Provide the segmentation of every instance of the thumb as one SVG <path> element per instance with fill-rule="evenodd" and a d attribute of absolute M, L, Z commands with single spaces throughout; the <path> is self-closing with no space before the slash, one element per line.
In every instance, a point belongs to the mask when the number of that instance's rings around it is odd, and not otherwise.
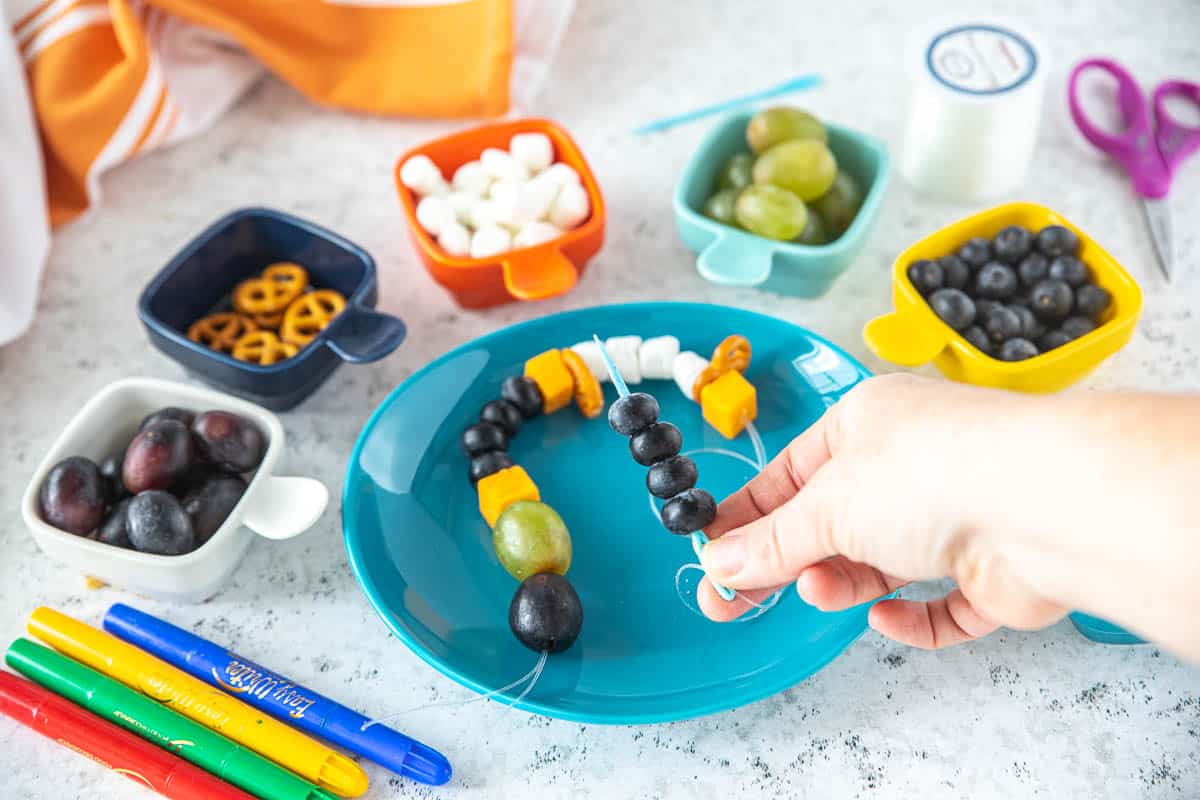
<path fill-rule="evenodd" d="M 789 500 L 772 511 L 709 542 L 701 551 L 700 560 L 711 579 L 732 589 L 741 590 L 775 587 L 795 581 L 806 567 L 838 553 L 834 544 L 833 515 L 834 497 L 831 463 L 827 464 L 814 474 L 808 484 Z"/>

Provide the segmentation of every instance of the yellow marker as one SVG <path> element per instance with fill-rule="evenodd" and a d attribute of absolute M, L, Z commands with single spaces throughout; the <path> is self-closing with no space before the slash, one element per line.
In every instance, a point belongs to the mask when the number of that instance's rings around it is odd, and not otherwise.
<path fill-rule="evenodd" d="M 330 748 L 125 642 L 113 636 L 46 607 L 38 607 L 27 622 L 27 631 L 62 653 L 142 693 L 187 717 L 254 751 L 339 796 L 356 798 L 368 789 L 368 777 L 356 763 Z"/>

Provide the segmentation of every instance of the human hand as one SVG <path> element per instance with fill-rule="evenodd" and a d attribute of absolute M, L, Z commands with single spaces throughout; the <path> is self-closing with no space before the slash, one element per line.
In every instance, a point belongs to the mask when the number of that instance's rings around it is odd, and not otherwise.
<path fill-rule="evenodd" d="M 1026 397 L 897 374 L 869 379 L 854 389 L 774 459 L 763 472 L 721 504 L 700 560 L 710 576 L 746 597 L 723 602 L 706 578 L 700 586 L 699 603 L 706 616 L 723 621 L 738 617 L 780 587 L 794 582 L 803 600 L 824 611 L 839 610 L 883 596 L 910 581 L 950 576 L 959 586 L 941 599 L 926 602 L 892 599 L 877 603 L 869 613 L 870 626 L 897 641 L 931 649 L 982 637 L 1000 625 L 1033 629 L 1055 622 L 1067 609 L 1035 571 L 1026 568 L 1042 530 L 1039 508 L 1045 494 L 1035 490 L 1043 471 L 1030 464 L 1030 440 L 1038 442 L 1037 401 Z M 1024 497 L 1029 501 L 1019 519 L 1014 519 L 1013 500 Z"/>

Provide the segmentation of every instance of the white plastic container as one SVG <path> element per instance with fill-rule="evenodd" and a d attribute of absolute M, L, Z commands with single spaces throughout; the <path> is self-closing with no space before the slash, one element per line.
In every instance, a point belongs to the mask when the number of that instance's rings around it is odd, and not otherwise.
<path fill-rule="evenodd" d="M 143 595 L 179 602 L 200 602 L 215 594 L 241 561 L 255 534 L 272 539 L 288 539 L 312 527 L 328 505 L 328 490 L 317 480 L 300 477 L 281 477 L 274 474 L 284 450 L 284 431 L 276 415 L 260 406 L 211 389 L 146 378 L 128 378 L 109 384 L 87 403 L 69 423 L 42 460 L 25 491 L 22 502 L 22 516 L 40 549 L 52 559 L 102 581 Z M 268 440 L 265 455 L 238 504 L 211 538 L 194 552 L 176 556 L 155 555 L 105 544 L 57 529 L 41 519 L 38 501 L 39 490 L 50 469 L 64 458 L 78 454 L 98 462 L 127 445 L 145 416 L 165 406 L 176 406 L 200 412 L 219 409 L 237 413 L 255 421 Z"/>

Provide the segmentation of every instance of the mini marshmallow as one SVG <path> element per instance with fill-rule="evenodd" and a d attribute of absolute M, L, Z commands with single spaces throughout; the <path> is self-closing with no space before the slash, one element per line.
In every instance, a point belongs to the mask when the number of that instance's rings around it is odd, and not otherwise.
<path fill-rule="evenodd" d="M 480 202 L 480 198 L 470 193 L 461 191 L 451 191 L 442 196 L 454 212 L 456 219 L 461 223 L 465 224 L 469 222 L 471 209 L 476 203 Z"/>
<path fill-rule="evenodd" d="M 509 151 L 514 158 L 523 164 L 533 173 L 537 173 L 548 168 L 554 161 L 553 146 L 549 137 L 542 133 L 522 133 L 514 135 L 510 141 Z"/>
<path fill-rule="evenodd" d="M 469 230 L 459 222 L 451 222 L 443 227 L 437 239 L 439 246 L 449 255 L 457 257 L 464 257 L 469 255 L 472 237 Z"/>
<path fill-rule="evenodd" d="M 500 226 L 490 224 L 482 227 L 474 233 L 471 240 L 470 249 L 471 258 L 484 258 L 506 252 L 511 248 L 511 236 L 509 232 Z"/>
<path fill-rule="evenodd" d="M 535 221 L 520 229 L 513 241 L 514 248 L 531 247 L 558 238 L 563 232 L 555 226 L 549 223 L 541 221 Z"/>
<path fill-rule="evenodd" d="M 682 351 L 675 357 L 672 369 L 672 377 L 684 395 L 689 399 L 696 400 L 693 394 L 693 388 L 696 380 L 709 364 L 709 360 L 692 351 Z"/>
<path fill-rule="evenodd" d="M 644 379 L 670 379 L 674 377 L 673 367 L 675 359 L 680 351 L 680 341 L 674 336 L 667 335 L 645 339 L 639 349 L 639 369 Z"/>
<path fill-rule="evenodd" d="M 452 178 L 453 185 L 456 190 L 477 196 L 483 196 L 487 191 L 492 181 L 491 177 L 485 169 L 480 161 L 470 161 L 459 167 L 455 172 Z"/>
<path fill-rule="evenodd" d="M 543 172 L 539 174 L 538 178 L 546 178 L 561 187 L 571 184 L 581 184 L 581 179 L 577 171 L 565 163 L 559 162 L 550 166 Z"/>
<path fill-rule="evenodd" d="M 562 187 L 550 208 L 548 221 L 565 230 L 572 229 L 581 223 L 588 217 L 590 210 L 590 205 L 587 193 L 580 184 L 569 184 Z"/>
<path fill-rule="evenodd" d="M 629 335 L 625 336 L 610 337 L 606 340 L 605 346 L 616 368 L 627 384 L 637 384 L 641 382 L 642 376 L 639 366 L 638 351 L 643 340 L 640 336 Z"/>
<path fill-rule="evenodd" d="M 591 339 L 574 345 L 569 348 L 580 356 L 590 371 L 599 383 L 607 383 L 610 378 L 604 363 L 599 344 Z"/>
<path fill-rule="evenodd" d="M 419 223 L 430 235 L 437 236 L 444 227 L 456 221 L 456 216 L 454 210 L 444 195 L 429 195 L 422 198 L 417 205 L 416 214 Z"/>
<path fill-rule="evenodd" d="M 515 180 L 526 181 L 531 177 L 528 168 L 522 163 L 513 158 L 508 152 L 495 148 L 487 148 L 481 154 L 480 161 L 485 171 L 492 177 L 498 180 Z"/>
<path fill-rule="evenodd" d="M 401 166 L 400 177 L 403 184 L 421 196 L 425 196 L 436 193 L 444 188 L 445 180 L 441 172 L 431 159 L 424 155 L 417 155 L 410 158 Z"/>
<path fill-rule="evenodd" d="M 464 221 L 468 226 L 477 230 L 487 226 L 496 224 L 496 211 L 494 201 L 483 199 L 477 199 L 467 210 L 467 216 Z"/>
<path fill-rule="evenodd" d="M 557 188 L 545 182 L 515 182 L 506 180 L 496 182 L 491 189 L 491 195 L 496 205 L 498 220 L 507 225 L 522 228 L 542 218 L 547 214 L 554 197 L 557 192 Z"/>

